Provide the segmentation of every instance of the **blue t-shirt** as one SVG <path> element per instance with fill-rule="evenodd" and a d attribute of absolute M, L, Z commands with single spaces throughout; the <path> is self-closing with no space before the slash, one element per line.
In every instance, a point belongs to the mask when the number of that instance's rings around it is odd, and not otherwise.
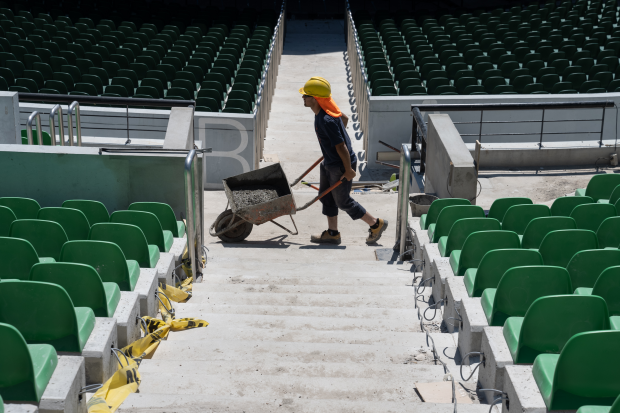
<path fill-rule="evenodd" d="M 335 118 L 329 115 L 322 109 L 315 117 L 315 128 L 316 132 L 324 158 L 324 165 L 338 165 L 343 166 L 343 163 L 335 147 L 337 145 L 344 142 L 349 152 L 352 164 L 357 162 L 356 156 L 352 149 L 350 139 L 346 131 L 341 117 Z"/>

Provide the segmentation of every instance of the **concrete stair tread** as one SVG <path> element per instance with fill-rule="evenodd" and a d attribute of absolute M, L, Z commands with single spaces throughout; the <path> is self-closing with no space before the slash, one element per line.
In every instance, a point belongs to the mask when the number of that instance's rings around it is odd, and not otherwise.
<path fill-rule="evenodd" d="M 404 282 L 401 287 L 395 283 L 391 286 L 370 286 L 348 285 L 278 285 L 277 283 L 261 284 L 248 283 L 224 284 L 205 283 L 193 285 L 193 294 L 227 293 L 296 294 L 337 294 L 360 295 L 384 295 L 391 296 L 400 295 L 409 297 L 415 294 L 415 289 L 411 287 L 411 279 L 408 279 L 409 287 Z"/>
<path fill-rule="evenodd" d="M 309 413 L 453 413 L 454 409 L 452 404 L 425 403 L 413 400 L 397 401 L 389 400 L 375 401 L 344 399 L 316 399 L 296 398 L 286 395 L 276 398 L 262 398 L 238 394 L 227 397 L 212 397 L 203 394 L 197 395 L 177 395 L 173 393 L 163 394 L 131 394 L 117 411 L 121 413 L 147 412 L 152 413 L 194 413 L 198 412 L 215 413 L 261 413 L 284 412 Z M 489 409 L 488 405 L 472 404 L 470 405 L 458 405 L 459 413 L 487 413 Z"/>
<path fill-rule="evenodd" d="M 383 276 L 353 277 L 346 277 L 336 276 L 326 277 L 325 274 L 316 274 L 316 276 L 287 274 L 277 275 L 279 274 L 235 275 L 230 275 L 225 269 L 220 269 L 217 273 L 210 272 L 204 277 L 202 284 L 194 284 L 194 290 L 207 286 L 222 284 L 265 284 L 305 286 L 314 285 L 347 286 L 410 286 L 414 275 L 412 272 L 405 275 L 392 274 Z"/>

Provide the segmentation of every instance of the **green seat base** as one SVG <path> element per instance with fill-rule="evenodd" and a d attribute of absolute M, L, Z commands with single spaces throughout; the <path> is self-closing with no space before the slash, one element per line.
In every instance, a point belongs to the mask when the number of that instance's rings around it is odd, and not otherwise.
<path fill-rule="evenodd" d="M 163 252 L 168 252 L 172 246 L 174 240 L 173 239 L 173 235 L 171 231 L 165 230 L 163 231 L 164 239 L 164 243 L 165 251 Z"/>
<path fill-rule="evenodd" d="M 532 373 L 535 381 L 539 389 L 546 406 L 549 408 L 552 394 L 552 385 L 558 360 L 560 356 L 559 354 L 540 354 L 534 362 Z"/>
<path fill-rule="evenodd" d="M 431 243 L 432 243 L 433 238 L 435 229 L 436 228 L 436 224 L 435 223 L 428 225 L 428 237 Z"/>
<path fill-rule="evenodd" d="M 454 275 L 458 275 L 459 262 L 460 260 L 462 250 L 453 250 L 451 254 L 450 253 L 450 258 L 449 262 Z"/>
<path fill-rule="evenodd" d="M 120 289 L 116 283 L 104 282 L 103 285 L 105 293 L 106 299 L 106 305 L 107 315 L 104 317 L 113 317 L 121 297 Z"/>
<path fill-rule="evenodd" d="M 471 268 L 466 270 L 466 272 L 464 276 L 464 281 L 465 287 L 467 292 L 470 297 L 474 297 L 473 292 L 474 294 L 475 277 L 476 279 L 477 269 L 475 268 Z"/>
<path fill-rule="evenodd" d="M 484 313 L 487 319 L 487 322 L 491 325 L 492 316 L 493 312 L 493 306 L 497 289 L 495 288 L 486 288 L 482 294 L 481 299 L 481 305 Z"/>
<path fill-rule="evenodd" d="M 512 359 L 516 364 L 517 357 L 517 353 L 521 328 L 523 323 L 524 317 L 509 317 L 506 321 L 503 328 L 503 334 L 510 352 Z"/>
<path fill-rule="evenodd" d="M 593 288 L 580 287 L 575 289 L 574 294 L 579 295 L 591 295 L 593 290 Z"/>
<path fill-rule="evenodd" d="M 40 257 L 39 260 L 40 263 L 53 263 L 57 261 L 54 258 L 50 257 Z"/>
<path fill-rule="evenodd" d="M 421 229 L 425 230 L 427 229 L 426 226 L 427 214 L 422 214 L 420 218 L 420 225 Z"/>
<path fill-rule="evenodd" d="M 76 307 L 75 310 L 77 321 L 78 327 L 78 331 L 80 347 L 79 352 L 82 351 L 87 341 L 95 326 L 95 317 L 94 313 L 90 308 L 82 307 Z M 56 350 L 63 351 L 58 349 Z"/>
<path fill-rule="evenodd" d="M 600 199 L 596 202 L 598 203 L 605 204 L 609 204 L 609 199 Z"/>
<path fill-rule="evenodd" d="M 611 330 L 620 330 L 620 316 L 611 316 L 610 319 L 610 326 Z"/>
<path fill-rule="evenodd" d="M 448 236 L 444 236 L 439 238 L 438 247 L 441 257 L 446 257 L 446 250 L 447 246 Z"/>
<path fill-rule="evenodd" d="M 155 268 L 159 259 L 160 255 L 160 253 L 159 248 L 155 245 L 150 245 L 149 243 L 148 247 L 149 255 L 149 268 Z"/>
<path fill-rule="evenodd" d="M 134 260 L 126 260 L 128 268 L 130 285 L 130 290 L 128 291 L 134 291 L 136 285 L 140 275 L 140 268 L 138 262 Z"/>
<path fill-rule="evenodd" d="M 35 376 L 33 381 L 28 380 L 14 385 L 0 388 L 0 407 L 2 407 L 2 398 L 6 401 L 33 402 L 39 402 L 58 364 L 58 359 L 56 351 L 53 346 L 45 344 L 27 344 Z"/>
<path fill-rule="evenodd" d="M 184 221 L 177 221 L 178 235 L 179 239 L 180 238 L 184 237 L 186 229 L 185 224 L 182 222 Z"/>
<path fill-rule="evenodd" d="M 575 196 L 586 196 L 586 188 L 579 188 L 581 189 L 576 189 L 575 194 Z"/>

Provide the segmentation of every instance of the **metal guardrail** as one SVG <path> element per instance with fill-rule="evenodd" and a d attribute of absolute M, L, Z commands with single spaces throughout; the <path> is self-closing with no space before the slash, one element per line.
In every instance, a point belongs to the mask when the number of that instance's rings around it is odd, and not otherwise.
<path fill-rule="evenodd" d="M 411 158 L 409 148 L 407 144 L 402 144 L 401 148 L 400 165 L 399 185 L 397 215 L 395 246 L 394 249 L 399 248 L 399 254 L 398 259 L 400 260 L 405 253 L 405 249 L 407 244 L 407 237 L 409 233 L 408 219 L 409 197 L 411 174 Z"/>
<path fill-rule="evenodd" d="M 186 157 L 184 169 L 184 174 L 186 201 L 187 239 L 189 255 L 194 282 L 198 283 L 202 282 L 202 256 L 204 241 L 203 235 L 204 221 L 203 194 L 202 174 L 198 169 L 198 164 L 195 160 L 197 155 L 197 150 L 191 150 Z"/>
<path fill-rule="evenodd" d="M 56 146 L 56 138 L 55 140 L 56 133 L 54 117 L 57 113 L 58 118 L 60 137 L 60 146 L 64 146 L 64 121 L 62 111 L 62 107 L 58 104 L 51 109 L 49 116 L 49 123 L 51 142 L 51 146 Z M 68 144 L 72 145 L 72 139 Z"/>
<path fill-rule="evenodd" d="M 73 101 L 68 108 L 67 116 L 68 118 L 69 140 L 69 146 L 73 146 L 74 141 L 73 128 L 73 116 L 74 110 L 76 117 L 77 141 L 77 146 L 82 146 L 81 126 L 80 117 L 80 107 L 78 101 Z M 64 136 L 60 139 L 63 140 Z"/>
<path fill-rule="evenodd" d="M 37 128 L 38 145 L 43 145 L 42 133 L 41 122 L 40 114 L 35 110 L 29 117 L 27 121 L 27 127 L 26 125 L 28 145 L 33 145 L 33 139 L 32 124 L 36 118 Z"/>
<path fill-rule="evenodd" d="M 482 128 L 484 124 L 506 124 L 529 123 L 540 123 L 539 140 L 539 148 L 543 148 L 543 135 L 557 135 L 566 134 L 566 132 L 544 132 L 544 124 L 568 121 L 564 120 L 545 120 L 546 110 L 565 109 L 602 109 L 602 117 L 595 119 L 571 119 L 571 122 L 585 122 L 600 121 L 601 126 L 599 131 L 570 132 L 573 134 L 598 134 L 599 146 L 603 146 L 603 130 L 605 118 L 605 109 L 615 108 L 615 103 L 611 101 L 588 101 L 576 102 L 544 102 L 522 103 L 440 104 L 412 104 L 411 109 L 413 117 L 412 128 L 412 148 L 415 148 L 420 155 L 419 175 L 423 175 L 425 170 L 427 135 L 427 127 L 422 112 L 446 112 L 469 111 L 480 111 L 479 120 L 463 122 L 452 122 L 456 125 L 479 124 L 478 133 L 461 134 L 462 137 L 476 137 L 481 144 L 484 136 L 508 136 L 515 137 L 536 135 L 532 133 L 516 132 L 505 132 L 483 133 Z M 542 118 L 529 120 L 484 121 L 484 113 L 492 111 L 508 111 L 530 110 L 542 110 Z"/>

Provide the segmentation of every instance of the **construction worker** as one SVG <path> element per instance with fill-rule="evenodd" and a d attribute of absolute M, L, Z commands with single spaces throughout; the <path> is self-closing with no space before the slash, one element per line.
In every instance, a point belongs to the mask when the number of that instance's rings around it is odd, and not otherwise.
<path fill-rule="evenodd" d="M 310 242 L 340 244 L 341 238 L 338 228 L 338 209 L 344 210 L 353 220 L 361 219 L 369 225 L 369 234 L 366 240 L 366 244 L 372 244 L 379 240 L 382 234 L 387 228 L 388 222 L 380 218 L 375 218 L 350 196 L 352 182 L 356 175 L 357 159 L 352 149 L 351 142 L 345 128 L 348 122 L 348 117 L 342 113 L 331 97 L 331 87 L 328 81 L 320 77 L 312 77 L 299 91 L 302 95 L 305 107 L 309 107 L 315 114 L 315 129 L 324 158 L 320 165 L 320 194 L 338 181 L 344 181 L 320 200 L 323 204 L 322 213 L 327 216 L 328 228 L 319 235 L 312 235 Z"/>

